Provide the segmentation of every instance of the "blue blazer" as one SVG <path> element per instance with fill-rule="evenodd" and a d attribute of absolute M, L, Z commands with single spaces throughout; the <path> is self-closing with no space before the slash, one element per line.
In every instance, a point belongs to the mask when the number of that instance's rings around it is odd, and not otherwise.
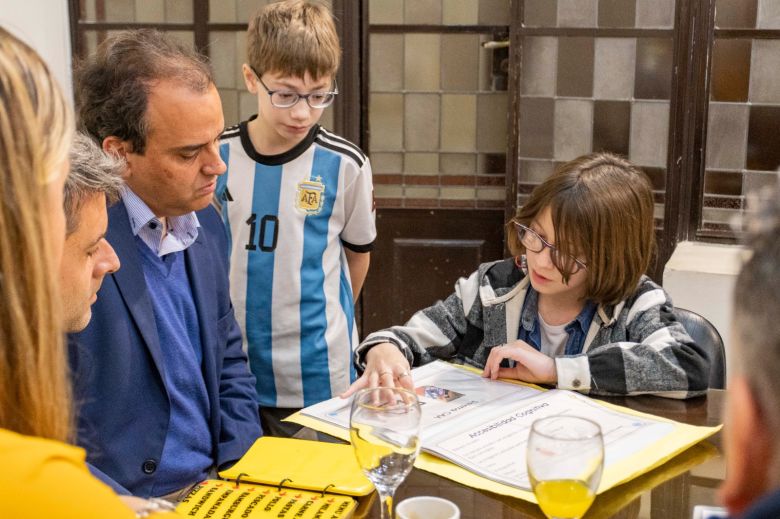
<path fill-rule="evenodd" d="M 168 429 L 170 405 L 163 375 L 165 368 L 151 302 L 135 240 L 124 204 L 120 201 L 108 209 L 109 221 L 106 238 L 114 248 L 121 262 L 120 270 L 105 278 L 92 309 L 92 320 L 84 331 L 69 337 L 71 367 L 73 372 L 79 444 L 87 450 L 87 462 L 96 469 L 94 473 L 121 492 L 125 489 L 135 495 L 150 496 Z M 185 261 L 201 329 L 200 334 L 203 352 L 202 372 L 210 404 L 209 420 L 212 439 L 212 457 L 217 468 L 239 459 L 262 433 L 259 424 L 254 377 L 249 370 L 242 346 L 242 339 L 229 296 L 226 233 L 217 212 L 211 206 L 196 213 L 201 225 L 197 239 L 185 252 Z"/>
<path fill-rule="evenodd" d="M 742 519 L 777 519 L 780 515 L 780 490 L 776 489 L 759 498 L 742 516 Z"/>

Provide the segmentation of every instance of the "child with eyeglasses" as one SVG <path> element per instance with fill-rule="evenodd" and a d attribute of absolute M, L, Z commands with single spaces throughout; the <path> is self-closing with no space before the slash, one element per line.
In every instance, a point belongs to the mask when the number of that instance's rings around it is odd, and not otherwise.
<path fill-rule="evenodd" d="M 694 343 L 681 324 L 674 319 L 672 302 L 664 290 L 645 275 L 655 251 L 652 189 L 646 176 L 628 160 L 603 151 L 580 157 L 564 164 L 534 191 L 506 227 L 512 258 L 480 265 L 477 271 L 457 282 L 453 295 L 417 313 L 404 325 L 372 333 L 356 349 L 355 362 L 364 373 L 343 397 L 362 387 L 398 385 L 413 389 L 409 368 L 440 359 L 482 368 L 484 378 L 510 378 L 598 395 L 634 395 L 647 393 L 673 398 L 686 398 L 702 394 L 707 390 L 709 367 L 704 351 Z"/>
<path fill-rule="evenodd" d="M 231 294 L 237 319 L 243 331 L 251 369 L 257 380 L 257 399 L 264 433 L 280 437 L 293 435 L 301 426 L 280 421 L 300 408 L 325 400 L 347 389 L 357 376 L 352 361 L 353 347 L 359 343 L 353 310 L 368 270 L 370 252 L 376 235 L 371 167 L 366 156 L 358 147 L 317 124 L 337 95 L 336 77 L 341 51 L 332 15 L 325 6 L 300 0 L 289 0 L 267 5 L 251 18 L 247 35 L 248 62 L 241 67 L 248 91 L 257 97 L 258 114 L 223 133 L 220 151 L 228 171 L 218 179 L 216 195 L 230 239 Z"/>

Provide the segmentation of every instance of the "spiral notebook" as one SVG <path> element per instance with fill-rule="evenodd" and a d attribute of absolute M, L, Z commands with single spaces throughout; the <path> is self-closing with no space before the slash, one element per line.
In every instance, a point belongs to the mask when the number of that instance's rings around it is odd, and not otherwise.
<path fill-rule="evenodd" d="M 275 487 L 281 484 L 285 487 L 318 492 L 325 492 L 355 496 L 367 495 L 374 490 L 373 486 L 363 473 L 357 462 L 352 445 L 276 437 L 263 437 L 258 439 L 243 457 L 232 467 L 219 473 L 220 477 L 227 480 L 256 483 Z"/>
<path fill-rule="evenodd" d="M 198 519 L 217 518 L 236 518 L 259 519 L 263 518 L 316 519 L 351 519 L 357 506 L 356 500 L 349 496 L 318 492 L 312 492 L 284 487 L 274 487 L 249 483 L 238 483 L 221 480 L 206 480 L 197 485 L 184 500 L 177 505 L 177 512 L 184 516 Z"/>
<path fill-rule="evenodd" d="M 177 511 L 185 516 L 199 518 L 216 517 L 257 518 L 267 517 L 304 519 L 309 518 L 345 519 L 353 515 L 357 502 L 350 496 L 363 496 L 373 491 L 373 487 L 358 465 L 351 445 L 272 437 L 259 438 L 242 458 L 229 469 L 218 473 L 222 480 L 207 480 L 198 485 L 177 507 Z"/>

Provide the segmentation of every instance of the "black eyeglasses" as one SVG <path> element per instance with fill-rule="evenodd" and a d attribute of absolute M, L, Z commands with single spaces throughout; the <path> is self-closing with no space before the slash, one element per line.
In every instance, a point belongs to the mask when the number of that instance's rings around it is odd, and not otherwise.
<path fill-rule="evenodd" d="M 587 269 L 587 264 L 570 255 L 562 253 L 559 249 L 542 238 L 538 233 L 526 226 L 513 221 L 518 239 L 523 246 L 528 250 L 535 253 L 541 253 L 545 248 L 549 248 L 552 262 L 557 269 L 563 273 L 573 274 L 581 270 Z"/>
<path fill-rule="evenodd" d="M 297 104 L 300 99 L 304 99 L 311 109 L 324 109 L 332 104 L 338 91 L 336 82 L 334 78 L 334 90 L 323 92 L 312 92 L 308 94 L 300 94 L 294 91 L 278 90 L 270 90 L 261 79 L 259 74 L 252 68 L 252 70 L 260 83 L 268 94 L 272 105 L 277 108 L 289 108 Z"/>

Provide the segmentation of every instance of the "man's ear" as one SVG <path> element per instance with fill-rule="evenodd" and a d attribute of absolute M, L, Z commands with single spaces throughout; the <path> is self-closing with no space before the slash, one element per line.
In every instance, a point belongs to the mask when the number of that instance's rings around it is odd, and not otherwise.
<path fill-rule="evenodd" d="M 102 143 L 102 148 L 104 152 L 112 156 L 124 159 L 126 164 L 123 178 L 128 179 L 132 174 L 132 162 L 128 156 L 132 151 L 132 144 L 128 141 L 123 140 L 116 136 L 107 136 Z"/>
<path fill-rule="evenodd" d="M 103 140 L 102 145 L 103 151 L 113 156 L 120 157 L 126 160 L 128 153 L 132 152 L 132 145 L 127 141 L 125 141 L 116 136 L 108 136 Z"/>
<path fill-rule="evenodd" d="M 258 91 L 258 80 L 255 74 L 248 64 L 244 63 L 242 66 L 242 74 L 247 88 L 250 93 L 257 95 Z"/>
<path fill-rule="evenodd" d="M 745 377 L 737 377 L 729 381 L 728 393 L 727 416 L 724 433 L 727 474 L 726 479 L 719 491 L 720 499 L 733 516 L 741 515 L 749 506 L 754 501 L 764 494 L 769 488 L 769 474 L 774 454 L 773 449 L 772 434 L 756 398 Z"/>

